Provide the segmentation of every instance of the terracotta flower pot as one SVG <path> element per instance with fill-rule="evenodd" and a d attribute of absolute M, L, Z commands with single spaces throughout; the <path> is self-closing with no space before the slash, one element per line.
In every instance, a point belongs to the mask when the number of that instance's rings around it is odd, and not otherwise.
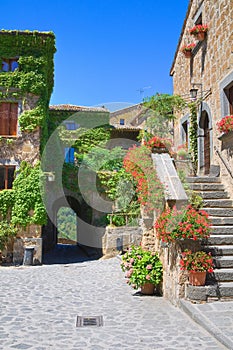
<path fill-rule="evenodd" d="M 207 272 L 206 271 L 200 272 L 195 272 L 189 271 L 189 283 L 194 286 L 203 286 L 205 285 L 206 277 Z"/>
<path fill-rule="evenodd" d="M 192 51 L 188 50 L 190 51 L 183 51 L 184 56 L 187 58 L 191 58 L 192 56 Z"/>
<path fill-rule="evenodd" d="M 205 32 L 201 32 L 194 34 L 195 39 L 197 39 L 199 41 L 203 41 L 205 38 Z"/>
<path fill-rule="evenodd" d="M 146 283 L 142 286 L 141 287 L 141 293 L 147 295 L 152 295 L 154 294 L 154 290 L 155 288 L 154 284 L 150 283 Z"/>

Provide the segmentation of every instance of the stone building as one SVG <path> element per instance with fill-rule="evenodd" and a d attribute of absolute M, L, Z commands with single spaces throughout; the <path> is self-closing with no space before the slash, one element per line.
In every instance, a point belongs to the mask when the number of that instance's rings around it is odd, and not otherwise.
<path fill-rule="evenodd" d="M 17 227 L 17 237 L 14 250 L 20 255 L 14 258 L 22 260 L 23 246 L 33 242 L 36 246 L 35 262 L 41 262 L 41 227 L 37 219 L 38 211 L 35 203 L 40 201 L 39 192 L 33 204 L 23 181 L 18 185 L 18 190 L 12 190 L 12 188 L 16 173 L 23 161 L 29 165 L 28 170 L 36 165 L 40 158 L 41 150 L 46 139 L 47 129 L 48 106 L 53 87 L 53 57 L 55 50 L 55 38 L 53 33 L 49 32 L 10 31 L 0 30 L 0 58 L 1 62 L 0 73 L 0 138 L 1 142 L 0 155 L 0 181 L 1 219 L 7 220 L 14 223 Z M 19 207 L 20 200 L 25 209 L 25 213 L 20 212 Z M 27 185 L 31 185 L 28 172 Z M 8 253 L 12 254 L 13 248 L 9 248 Z M 36 194 L 31 192 L 32 197 Z M 7 208 L 7 212 L 3 208 Z"/>
<path fill-rule="evenodd" d="M 173 79 L 174 93 L 182 96 L 186 99 L 189 99 L 190 89 L 197 89 L 197 98 L 200 102 L 198 105 L 198 129 L 197 133 L 198 143 L 198 168 L 199 174 L 209 174 L 211 165 L 219 165 L 222 173 L 226 172 L 223 163 L 215 151 L 215 147 L 221 152 L 222 142 L 218 138 L 220 135 L 217 129 L 216 122 L 225 116 L 233 113 L 233 6 L 231 0 L 206 1 L 192 0 L 189 4 L 181 33 L 170 72 Z M 189 141 L 189 110 L 180 115 L 175 124 L 175 135 L 174 135 L 176 146 Z M 208 31 L 205 33 L 204 40 L 200 41 L 190 34 L 190 29 L 199 24 L 203 24 L 208 26 Z M 181 51 L 182 47 L 191 43 L 196 43 L 190 58 L 186 58 Z"/>

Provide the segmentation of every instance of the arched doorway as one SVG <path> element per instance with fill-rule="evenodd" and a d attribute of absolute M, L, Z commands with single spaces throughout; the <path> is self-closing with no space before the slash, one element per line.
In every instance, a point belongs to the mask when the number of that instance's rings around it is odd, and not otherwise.
<path fill-rule="evenodd" d="M 203 110 L 201 114 L 200 120 L 199 123 L 199 171 L 201 175 L 208 175 L 210 171 L 211 157 L 211 153 L 212 131 L 212 124 L 209 115 L 206 110 Z"/>

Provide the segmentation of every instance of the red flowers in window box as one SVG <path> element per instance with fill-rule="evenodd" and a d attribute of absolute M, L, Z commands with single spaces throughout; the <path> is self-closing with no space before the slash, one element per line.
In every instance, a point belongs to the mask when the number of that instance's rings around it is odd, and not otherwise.
<path fill-rule="evenodd" d="M 192 28 L 191 28 L 189 32 L 190 32 L 191 35 L 195 35 L 194 36 L 197 40 L 202 41 L 205 39 L 205 36 L 208 30 L 208 26 L 204 24 L 200 24 L 196 25 Z"/>
<path fill-rule="evenodd" d="M 192 51 L 196 45 L 195 43 L 192 43 L 182 46 L 180 51 L 188 58 L 192 56 Z"/>
<path fill-rule="evenodd" d="M 222 121 L 217 122 L 217 126 L 219 131 L 223 133 L 227 133 L 231 131 L 233 131 L 233 115 L 228 115 L 230 116 L 225 116 L 225 117 L 220 120 Z"/>

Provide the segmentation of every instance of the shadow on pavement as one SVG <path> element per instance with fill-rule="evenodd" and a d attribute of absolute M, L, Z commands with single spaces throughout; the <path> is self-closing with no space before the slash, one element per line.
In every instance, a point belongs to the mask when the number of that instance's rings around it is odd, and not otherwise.
<path fill-rule="evenodd" d="M 43 264 L 45 265 L 60 264 L 68 264 L 81 262 L 100 259 L 101 255 L 100 253 L 97 249 L 89 247 L 77 245 L 59 244 L 57 244 L 53 249 L 45 253 L 44 252 L 43 260 Z"/>

